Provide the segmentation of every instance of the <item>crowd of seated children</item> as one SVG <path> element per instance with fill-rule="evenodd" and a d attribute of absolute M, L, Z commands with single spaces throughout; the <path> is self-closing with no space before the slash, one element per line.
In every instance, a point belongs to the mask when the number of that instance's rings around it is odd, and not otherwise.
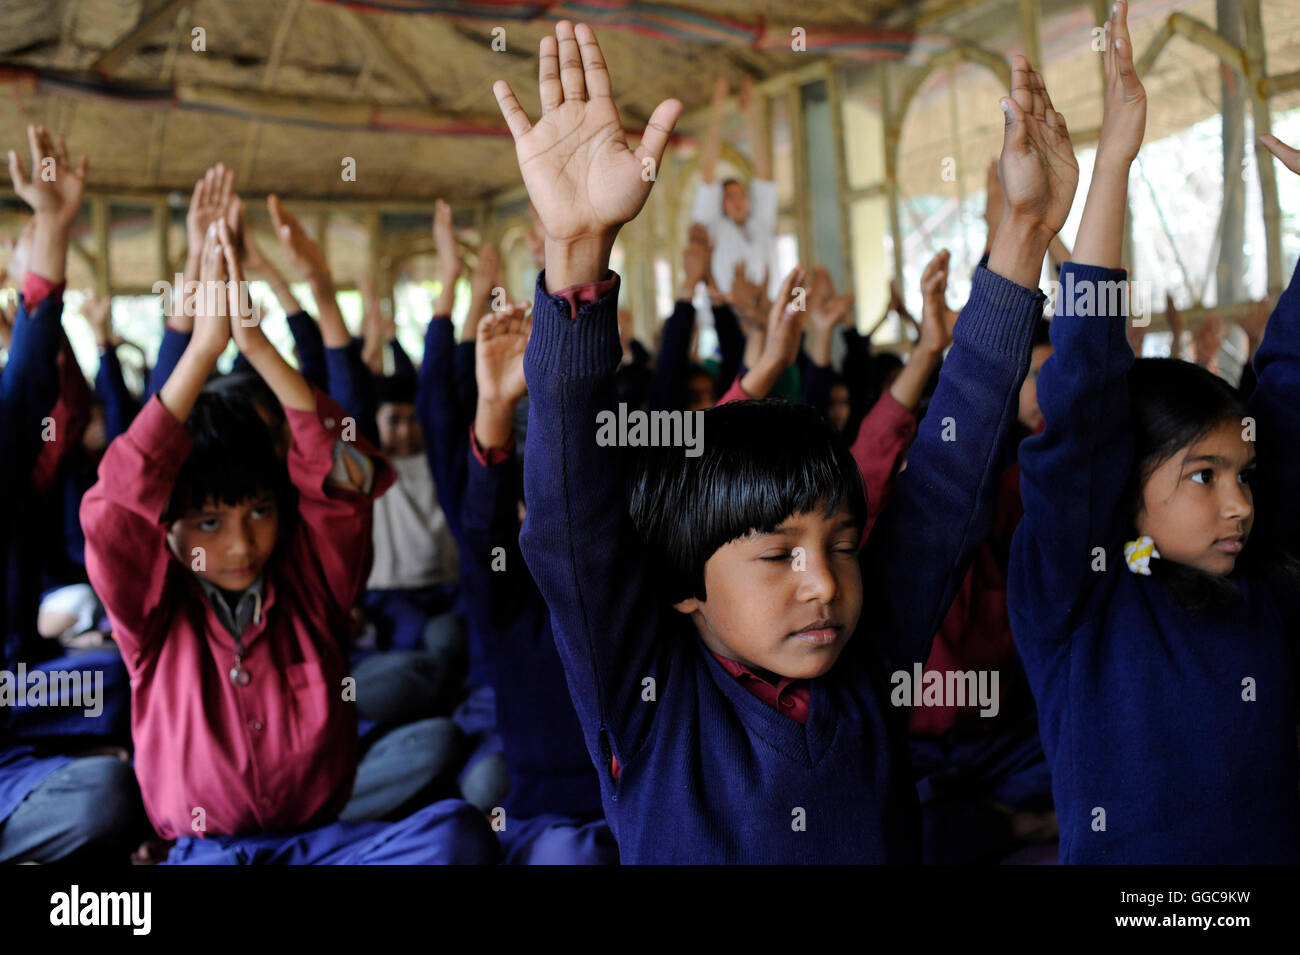
<path fill-rule="evenodd" d="M 769 152 L 748 83 L 739 97 L 756 160 L 752 183 L 716 182 L 728 86 L 716 85 L 676 301 L 650 349 L 637 340 L 608 260 L 617 234 L 645 203 L 682 104 L 660 103 L 635 149 L 626 141 L 595 32 L 563 20 L 539 45 L 540 116 L 532 120 L 503 81 L 494 86 L 532 206 L 533 303 L 510 301 L 497 248 L 483 240 L 467 272 L 448 203 L 438 200 L 432 219 L 440 282 L 418 362 L 398 343 L 396 321 L 365 278 L 360 337 L 348 330 L 323 248 L 274 195 L 266 206 L 282 254 L 312 294 L 309 310 L 254 240 L 230 168 L 218 162 L 196 183 L 186 218 L 187 264 L 139 398 L 126 386 L 107 297 L 83 304 L 99 355 L 92 386 L 81 373 L 61 323 L 67 247 L 89 169 L 42 127 L 29 127 L 30 162 L 9 153 L 14 189 L 32 211 L 6 266 L 18 307 L 0 315 L 0 455 L 3 672 L 81 675 L 102 706 L 77 706 L 67 685 L 46 703 L 0 706 L 0 862 L 611 864 L 753 862 L 1294 862 L 1300 852 L 1294 630 L 1300 606 L 1296 505 L 1300 306 L 1294 286 L 1233 329 L 1212 317 L 1189 336 L 1171 300 L 1172 358 L 1140 358 L 1144 333 L 1095 288 L 1127 277 L 1120 264 L 1128 172 L 1143 139 L 1146 105 L 1120 0 L 1106 26 L 1104 116 L 1074 252 L 1059 239 L 1079 178 L 1066 121 L 1028 60 L 1013 58 L 1002 155 L 988 168 L 987 243 L 963 307 L 948 306 L 949 252 L 937 250 L 921 276 L 919 321 L 892 285 L 889 308 L 916 337 L 906 359 L 874 353 L 826 267 L 798 265 L 770 288 L 776 197 Z M 598 442 L 597 416 L 618 407 L 700 415 L 698 455 L 673 446 L 617 447 Z M 898 699 L 898 676 L 996 674 L 991 699 Z M 293 339 L 292 363 L 273 347 L 243 290 L 254 274 L 269 284 Z M 1047 321 L 1039 279 L 1046 258 L 1075 292 Z M 1266 136 L 1262 144 L 1299 175 L 1300 152 Z M 698 359 L 699 325 L 716 332 L 717 354 Z M 458 342 L 452 316 L 464 279 L 470 292 Z"/>

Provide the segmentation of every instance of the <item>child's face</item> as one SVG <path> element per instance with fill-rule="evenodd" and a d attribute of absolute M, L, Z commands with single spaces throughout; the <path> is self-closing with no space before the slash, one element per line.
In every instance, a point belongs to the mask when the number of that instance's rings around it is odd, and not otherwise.
<path fill-rule="evenodd" d="M 1253 498 L 1249 480 L 1255 464 L 1254 444 L 1243 440 L 1239 423 L 1226 421 L 1161 464 L 1144 483 L 1137 527 L 1139 533 L 1152 537 L 1161 557 L 1214 574 L 1227 576 L 1233 569 L 1253 525 Z"/>
<path fill-rule="evenodd" d="M 391 457 L 404 457 L 420 453 L 424 450 L 424 443 L 414 404 L 406 403 L 383 403 L 377 411 L 377 424 L 382 452 Z"/>
<path fill-rule="evenodd" d="M 713 378 L 704 372 L 692 375 L 688 385 L 687 402 L 687 410 L 691 411 L 708 410 L 715 404 L 717 399 L 715 386 Z"/>
<path fill-rule="evenodd" d="M 1031 354 L 1031 366 L 1019 394 L 1019 402 L 1018 421 L 1032 434 L 1037 433 L 1043 422 L 1042 414 L 1038 403 L 1036 385 L 1039 372 L 1047 359 L 1053 352 L 1053 347 L 1049 344 L 1043 344 L 1034 347 Z"/>
<path fill-rule="evenodd" d="M 827 519 L 821 510 L 792 515 L 771 534 L 753 534 L 722 546 L 708 559 L 704 567 L 706 601 L 690 598 L 675 605 L 677 609 L 690 615 L 709 650 L 754 669 L 790 678 L 812 679 L 829 671 L 853 633 L 861 611 L 862 585 L 857 546 L 861 530 L 846 507 Z"/>
<path fill-rule="evenodd" d="M 738 225 L 743 226 L 747 220 L 750 209 L 749 191 L 747 185 L 737 182 L 732 182 L 723 187 L 723 208 L 724 214 Z"/>
<path fill-rule="evenodd" d="M 277 507 L 274 497 L 268 494 L 246 499 L 237 505 L 218 504 L 210 500 L 201 508 L 192 509 L 169 527 L 168 543 L 174 555 L 197 575 L 225 590 L 237 592 L 249 587 L 262 572 L 275 547 L 278 525 Z"/>

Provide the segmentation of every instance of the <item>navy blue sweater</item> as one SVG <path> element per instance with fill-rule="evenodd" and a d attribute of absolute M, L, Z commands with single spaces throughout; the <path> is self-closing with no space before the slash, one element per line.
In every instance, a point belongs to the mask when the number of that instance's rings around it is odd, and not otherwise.
<path fill-rule="evenodd" d="M 31 480 L 32 471 L 41 448 L 41 421 L 55 405 L 61 385 L 56 362 L 61 345 L 62 293 L 55 293 L 43 299 L 31 313 L 27 309 L 24 298 L 20 295 L 14 321 L 8 362 L 0 375 L 0 499 L 5 503 L 0 509 L 0 637 L 4 638 L 0 665 L 11 672 L 24 654 L 24 645 L 34 638 L 38 595 L 35 591 L 36 562 L 32 550 L 37 534 L 50 532 L 50 528 L 31 528 L 26 518 L 36 512 Z"/>
<path fill-rule="evenodd" d="M 940 384 L 891 501 L 862 552 L 865 608 L 855 635 L 828 676 L 811 681 L 811 713 L 806 725 L 790 719 L 750 694 L 706 651 L 686 617 L 659 603 L 652 589 L 642 546 L 628 516 L 622 451 L 597 445 L 596 414 L 610 406 L 612 378 L 620 358 L 615 289 L 570 319 L 567 302 L 546 294 L 543 274 L 538 281 L 532 334 L 524 360 L 531 402 L 524 471 L 528 510 L 520 545 L 551 612 L 555 638 L 592 759 L 600 771 L 604 807 L 625 863 L 850 863 L 919 861 L 918 813 L 907 753 L 907 710 L 890 706 L 890 672 L 923 661 L 972 556 L 990 530 L 999 452 L 1015 419 L 1019 387 L 1028 366 L 1033 329 L 1045 297 L 982 269 L 977 277 Z M 611 751 L 622 766 L 618 781 L 608 772 Z M 654 679 L 655 702 L 643 699 L 647 679 Z M 956 440 L 942 440 L 945 426 L 956 426 Z"/>
<path fill-rule="evenodd" d="M 1297 766 L 1295 708 L 1290 662 L 1294 626 L 1289 597 L 1267 581 L 1234 574 L 1241 596 L 1230 608 L 1192 613 L 1176 603 L 1159 579 L 1130 572 L 1121 551 L 1129 533 L 1120 503 L 1133 462 L 1126 377 L 1133 361 L 1122 317 L 1079 317 L 1064 311 L 1050 323 L 1054 354 L 1043 367 L 1037 386 L 1046 429 L 1020 446 L 1025 514 L 1013 542 L 1008 588 L 1013 630 L 1036 699 L 1044 748 L 1052 767 L 1063 863 L 1276 863 L 1297 861 Z M 1293 502 L 1300 472 L 1300 295 L 1294 278 L 1271 320 L 1256 362 L 1260 382 L 1250 408 L 1260 435 L 1256 529 L 1286 517 L 1268 486 L 1285 487 Z M 1079 295 L 1093 282 L 1124 280 L 1125 272 L 1069 264 L 1062 274 Z M 1256 681 L 1255 701 L 1243 700 L 1245 678 Z M 1097 570 L 1097 547 L 1105 549 L 1106 571 Z"/>
<path fill-rule="evenodd" d="M 462 504 L 462 537 L 458 540 L 466 607 L 486 655 L 490 681 L 496 693 L 498 726 L 513 785 L 504 806 L 510 815 L 525 818 L 549 813 L 590 820 L 602 816 L 600 787 L 585 747 L 583 736 L 555 646 L 549 612 L 520 552 L 517 501 L 519 497 L 518 467 L 514 457 L 486 468 L 471 451 Z"/>
<path fill-rule="evenodd" d="M 485 468 L 469 446 L 469 411 L 460 404 L 462 392 L 450 373 L 455 349 L 450 318 L 433 318 L 426 333 L 426 349 L 421 371 L 418 406 L 439 498 L 459 548 L 463 600 L 484 677 L 495 689 L 498 726 L 513 785 L 504 806 L 510 816 L 525 818 L 548 813 L 589 819 L 601 815 L 600 793 L 555 647 L 548 610 L 518 549 L 518 467 L 514 457 Z"/>

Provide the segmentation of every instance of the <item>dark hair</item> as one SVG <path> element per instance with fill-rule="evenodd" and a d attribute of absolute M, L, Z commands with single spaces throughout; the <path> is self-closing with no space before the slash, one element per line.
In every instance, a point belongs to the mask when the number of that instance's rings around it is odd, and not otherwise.
<path fill-rule="evenodd" d="M 733 185 L 745 186 L 746 184 L 740 180 L 735 178 L 728 178 L 722 181 L 722 188 L 725 194 L 726 188 Z"/>
<path fill-rule="evenodd" d="M 778 400 L 736 401 L 703 412 L 702 453 L 696 457 L 685 456 L 682 448 L 646 448 L 637 454 L 632 472 L 629 499 L 632 520 L 648 550 L 648 563 L 667 602 L 674 603 L 692 596 L 705 600 L 704 564 L 720 547 L 753 531 L 770 532 L 793 514 L 821 509 L 828 517 L 846 503 L 859 525 L 865 522 L 866 500 L 857 465 L 843 441 L 815 409 Z"/>
<path fill-rule="evenodd" d="M 1236 389 L 1203 367 L 1174 358 L 1136 358 L 1127 376 L 1133 455 L 1133 464 L 1125 494 L 1125 516 L 1130 534 L 1136 535 L 1136 524 L 1143 500 L 1142 488 L 1154 471 L 1180 451 L 1199 440 L 1225 422 L 1241 423 L 1248 410 Z M 1228 604 L 1239 592 L 1232 579 L 1167 560 L 1155 559 L 1150 564 L 1152 576 L 1160 580 L 1183 606 L 1193 610 Z M 1236 565 L 1236 570 L 1253 575 L 1293 577 L 1299 564 L 1265 534 L 1252 534 Z"/>
<path fill-rule="evenodd" d="M 386 403 L 399 404 L 416 404 L 417 381 L 409 375 L 379 376 L 373 378 L 375 403 L 376 408 Z"/>
<path fill-rule="evenodd" d="M 262 411 L 271 428 L 278 430 L 283 427 L 287 419 L 284 411 L 273 391 L 253 368 L 246 366 L 233 369 L 229 374 L 211 377 L 205 384 L 203 393 L 242 399 L 251 404 L 258 410 Z"/>
<path fill-rule="evenodd" d="M 194 445 L 179 473 L 167 513 L 167 521 L 179 520 L 188 511 L 211 501 L 218 504 L 234 505 L 262 494 L 274 495 L 283 512 L 289 499 L 287 475 L 284 464 L 277 458 L 271 433 L 252 401 L 240 394 L 206 390 L 198 396 L 186 424 Z"/>

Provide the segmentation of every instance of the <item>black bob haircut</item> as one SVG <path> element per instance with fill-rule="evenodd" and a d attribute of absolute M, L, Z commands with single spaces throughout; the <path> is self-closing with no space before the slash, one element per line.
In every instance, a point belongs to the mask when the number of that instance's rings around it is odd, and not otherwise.
<path fill-rule="evenodd" d="M 207 381 L 203 389 L 204 393 L 244 399 L 263 413 L 264 417 L 276 429 L 282 428 L 287 420 L 283 409 L 272 390 L 255 370 L 246 366 L 237 368 L 225 375 L 215 376 Z"/>
<path fill-rule="evenodd" d="M 286 468 L 277 456 L 272 435 L 253 401 L 236 391 L 205 391 L 199 394 L 185 426 L 194 444 L 179 473 L 167 513 L 167 521 L 179 520 L 190 510 L 209 503 L 231 505 L 265 494 L 274 495 L 282 515 L 292 509 Z"/>
<path fill-rule="evenodd" d="M 1221 378 L 1201 366 L 1173 358 L 1136 358 L 1127 376 L 1134 459 L 1124 497 L 1128 531 L 1136 536 L 1136 524 L 1143 502 L 1143 484 L 1162 464 L 1227 421 L 1241 427 L 1248 410 L 1239 392 Z M 1151 572 L 1186 609 L 1197 610 L 1228 604 L 1238 591 L 1233 580 L 1159 558 L 1151 562 Z M 1248 575 L 1274 577 L 1294 583 L 1300 566 L 1260 523 L 1257 513 L 1255 526 L 1235 568 Z"/>
<path fill-rule="evenodd" d="M 689 458 L 680 447 L 645 448 L 638 451 L 630 478 L 629 502 L 632 520 L 648 551 L 647 565 L 656 574 L 661 596 L 671 604 L 690 597 L 705 599 L 704 564 L 719 548 L 752 532 L 771 532 L 793 514 L 822 510 L 828 517 L 846 504 L 860 526 L 865 523 L 866 500 L 857 465 L 845 444 L 815 409 L 768 398 L 760 401 L 737 401 L 705 411 L 701 455 Z"/>

